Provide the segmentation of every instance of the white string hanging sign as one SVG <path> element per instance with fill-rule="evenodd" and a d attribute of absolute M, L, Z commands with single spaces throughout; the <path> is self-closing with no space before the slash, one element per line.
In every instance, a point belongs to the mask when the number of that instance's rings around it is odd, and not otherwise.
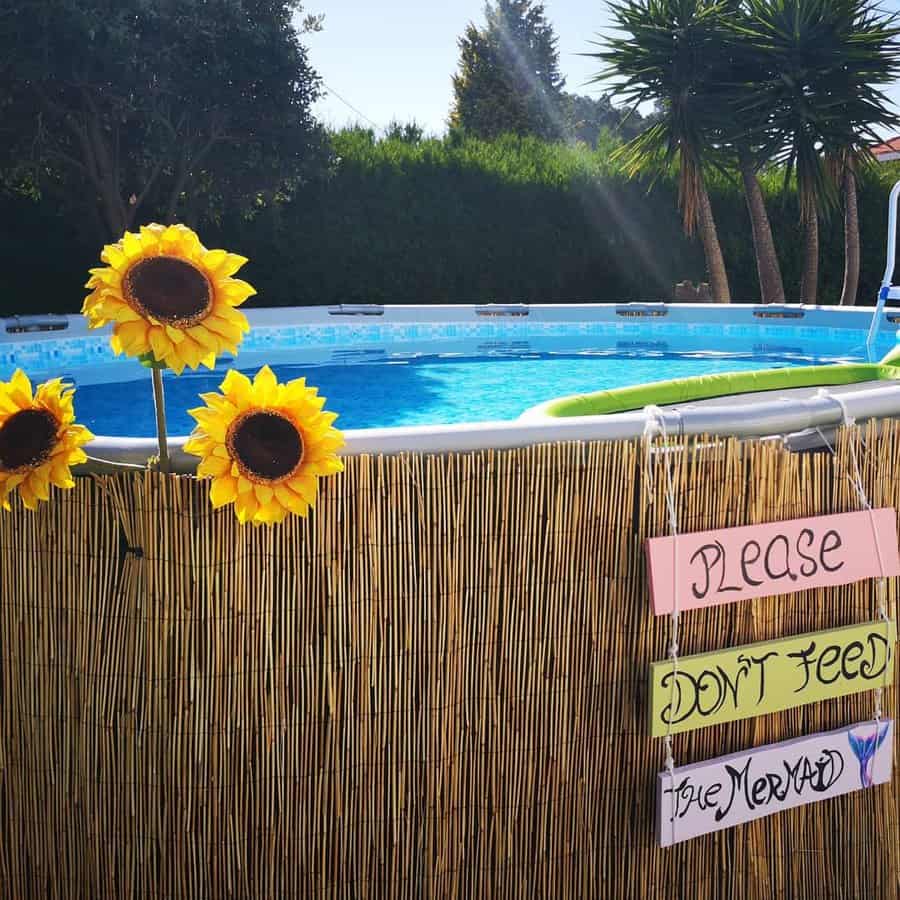
<path fill-rule="evenodd" d="M 649 482 L 648 498 L 651 505 L 655 498 L 655 480 L 653 476 L 653 441 L 658 434 L 662 439 L 662 448 L 665 476 L 666 511 L 668 516 L 673 555 L 672 564 L 675 575 L 673 607 L 669 619 L 668 657 L 671 662 L 671 685 L 670 708 L 674 708 L 678 678 L 680 613 L 677 571 L 679 526 L 676 506 L 667 427 L 662 410 L 654 406 L 645 409 L 647 419 L 645 430 L 645 469 Z M 670 716 L 667 732 L 664 739 L 665 753 L 664 766 L 670 781 L 670 790 L 675 791 L 675 762 L 673 748 L 672 722 Z M 675 818 L 672 816 L 672 843 L 675 843 Z"/>
<path fill-rule="evenodd" d="M 675 496 L 672 453 L 684 448 L 670 446 L 666 419 L 659 408 L 645 409 L 646 492 L 650 503 L 655 502 L 655 464 L 663 462 L 669 536 L 647 540 L 647 558 L 654 613 L 668 616 L 668 658 L 650 665 L 650 735 L 665 738 L 665 768 L 657 777 L 657 840 L 663 847 L 779 812 L 891 782 L 893 720 L 883 718 L 883 695 L 894 669 L 894 626 L 887 609 L 887 577 L 900 575 L 895 509 L 872 509 L 865 492 L 855 446 L 851 445 L 853 472 L 848 477 L 859 499 L 860 511 L 681 534 Z M 775 639 L 682 657 L 679 650 L 681 612 L 751 599 L 852 583 L 878 576 L 878 621 Z M 875 694 L 875 729 L 869 721 L 678 767 L 676 776 L 673 735 L 872 690 Z M 785 783 L 785 772 L 809 772 L 809 777 Z M 822 760 L 841 761 L 830 769 L 819 767 Z M 754 785 L 750 794 L 740 785 Z"/>
<path fill-rule="evenodd" d="M 845 475 L 856 493 L 859 507 L 868 512 L 869 523 L 880 570 L 876 588 L 877 608 L 876 614 L 879 621 L 884 622 L 886 642 L 892 643 L 892 624 L 887 605 L 887 574 L 881 544 L 880 533 L 875 520 L 875 512 L 869 500 L 861 474 L 857 451 L 860 436 L 858 428 L 848 439 L 853 472 L 845 471 Z M 874 691 L 874 718 L 876 729 L 874 740 L 878 744 L 882 739 L 883 699 L 885 690 L 888 686 L 888 670 L 885 666 L 883 681 Z M 856 425 L 855 419 L 850 413 L 843 399 L 823 388 L 818 391 L 819 396 L 830 399 L 837 403 L 841 409 L 843 426 L 848 429 Z M 835 448 L 827 439 L 821 429 L 817 425 L 816 430 L 836 463 L 838 458 Z"/>

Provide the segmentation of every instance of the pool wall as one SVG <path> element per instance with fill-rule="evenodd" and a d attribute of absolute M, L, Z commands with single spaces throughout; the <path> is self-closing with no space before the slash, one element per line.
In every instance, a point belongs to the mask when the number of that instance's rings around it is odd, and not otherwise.
<path fill-rule="evenodd" d="M 863 349 L 874 308 L 640 303 L 620 304 L 399 306 L 368 306 L 246 309 L 252 329 L 241 346 L 240 365 L 254 365 L 288 346 L 320 351 L 324 359 L 330 359 L 332 349 L 434 341 L 520 338 L 561 335 L 644 335 L 649 325 L 661 339 L 671 332 L 701 337 L 744 336 L 776 339 L 822 337 L 846 343 L 848 351 Z M 108 367 L 117 360 L 109 346 L 109 329 L 90 331 L 83 316 L 24 316 L 0 320 L 0 374 L 16 366 L 40 372 L 79 368 L 100 379 L 117 377 Z M 900 310 L 887 309 L 881 314 L 880 335 L 895 339 L 900 323 Z"/>
<path fill-rule="evenodd" d="M 31 515 L 19 506 L 0 518 L 0 873 L 5 898 L 386 898 L 626 898 L 716 900 L 763 898 L 889 898 L 900 891 L 900 775 L 888 785 L 793 810 L 662 851 L 655 845 L 655 786 L 665 749 L 647 730 L 648 666 L 666 657 L 667 619 L 652 617 L 643 553 L 644 538 L 668 534 L 663 478 L 638 441 L 558 443 L 520 450 L 351 457 L 344 473 L 326 481 L 315 514 L 274 529 L 239 528 L 231 510 L 212 511 L 205 482 L 148 472 L 86 477 Z M 679 443 L 671 452 L 677 516 L 685 532 L 853 510 L 847 431 L 837 454 L 793 455 L 775 442 L 725 440 Z M 682 616 L 682 655 L 869 621 L 876 605 L 872 583 L 862 583 L 687 612 Z M 677 767 L 872 718 L 874 698 L 867 693 L 674 737 Z M 900 506 L 900 425 L 867 430 L 860 465 L 872 506 Z M 897 716 L 896 683 L 884 695 L 885 716 Z M 890 580 L 888 612 L 897 615 L 896 579 Z"/>

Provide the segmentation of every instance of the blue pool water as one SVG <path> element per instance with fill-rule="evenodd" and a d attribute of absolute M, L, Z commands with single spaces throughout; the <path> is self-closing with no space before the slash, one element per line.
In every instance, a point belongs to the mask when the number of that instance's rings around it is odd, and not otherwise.
<path fill-rule="evenodd" d="M 861 350 L 840 342 L 786 337 L 781 342 L 706 338 L 658 340 L 593 336 L 581 338 L 537 338 L 447 347 L 426 344 L 349 350 L 318 363 L 294 361 L 303 351 L 292 354 L 289 362 L 271 365 L 281 381 L 303 376 L 327 398 L 327 408 L 339 413 L 338 428 L 349 429 L 515 419 L 530 407 L 551 398 L 685 376 L 861 360 Z M 155 432 L 149 373 L 132 361 L 117 364 L 122 377 L 117 383 L 78 386 L 75 405 L 79 419 L 96 433 L 113 436 L 152 436 Z M 187 434 L 194 424 L 185 411 L 199 404 L 197 394 L 218 389 L 224 371 L 201 371 L 176 378 L 166 374 L 167 408 L 170 434 Z M 236 367 L 252 375 L 259 366 L 237 360 Z"/>

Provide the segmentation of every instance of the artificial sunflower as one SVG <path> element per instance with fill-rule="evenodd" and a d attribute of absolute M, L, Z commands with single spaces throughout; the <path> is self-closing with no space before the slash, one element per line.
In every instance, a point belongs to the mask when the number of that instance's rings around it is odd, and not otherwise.
<path fill-rule="evenodd" d="M 85 427 L 75 424 L 73 401 L 74 389 L 57 379 L 41 384 L 34 393 L 31 382 L 21 370 L 17 370 L 9 382 L 0 382 L 0 507 L 10 511 L 10 496 L 17 488 L 25 507 L 34 511 L 38 502 L 48 500 L 50 485 L 67 490 L 75 486 L 70 467 L 88 459 L 81 447 L 95 437 Z"/>
<path fill-rule="evenodd" d="M 100 256 L 106 267 L 92 269 L 86 287 L 93 291 L 85 300 L 82 309 L 93 329 L 113 322 L 112 346 L 115 352 L 137 357 L 151 365 L 167 367 L 180 374 L 186 366 L 196 369 L 201 363 L 213 369 L 217 355 L 226 352 L 235 353 L 249 327 L 246 317 L 235 309 L 256 292 L 250 284 L 232 277 L 248 260 L 224 250 L 207 250 L 193 231 L 183 225 L 164 226 L 153 224 L 141 227 L 139 233 L 126 232 L 121 240 L 105 247 Z"/>
<path fill-rule="evenodd" d="M 308 387 L 303 378 L 280 385 L 270 367 L 264 366 L 252 380 L 237 371 L 229 371 L 220 387 L 222 393 L 208 393 L 200 395 L 206 406 L 188 411 L 198 424 L 184 448 L 186 452 L 201 457 L 197 472 L 198 476 L 214 479 L 209 494 L 215 508 L 234 502 L 237 517 L 242 524 L 251 521 L 255 524 L 282 522 L 289 513 L 304 516 L 315 503 L 319 477 L 342 471 L 344 467 L 335 452 L 345 443 L 342 434 L 332 426 L 338 415 L 322 410 L 326 399 L 319 396 L 316 388 Z"/>

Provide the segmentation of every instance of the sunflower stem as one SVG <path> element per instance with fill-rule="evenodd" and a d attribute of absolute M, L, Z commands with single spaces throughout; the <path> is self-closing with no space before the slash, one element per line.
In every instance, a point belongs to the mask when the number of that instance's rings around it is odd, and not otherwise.
<path fill-rule="evenodd" d="M 161 368 L 152 368 L 153 389 L 159 451 L 159 469 L 164 473 L 170 473 L 170 463 L 168 449 L 165 404 L 164 390 L 162 372 Z"/>

